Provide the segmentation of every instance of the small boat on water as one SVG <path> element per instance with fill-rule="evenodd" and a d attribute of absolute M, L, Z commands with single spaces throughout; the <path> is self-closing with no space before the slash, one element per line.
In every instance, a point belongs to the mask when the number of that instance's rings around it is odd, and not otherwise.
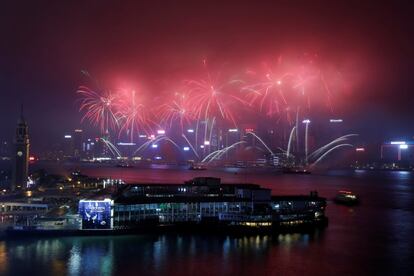
<path fill-rule="evenodd" d="M 116 167 L 125 168 L 133 168 L 133 166 L 131 164 L 124 162 L 120 163 L 119 162 L 116 166 Z"/>
<path fill-rule="evenodd" d="M 339 191 L 337 195 L 335 196 L 334 201 L 335 203 L 340 204 L 347 205 L 352 206 L 350 205 L 355 205 L 359 204 L 359 197 L 355 194 L 350 191 L 346 191 L 342 190 L 343 191 Z"/>
<path fill-rule="evenodd" d="M 205 170 L 207 169 L 204 165 L 198 164 L 192 164 L 189 168 L 189 170 Z"/>
<path fill-rule="evenodd" d="M 286 174 L 311 174 L 311 172 L 305 168 L 301 167 L 287 167 L 289 168 L 284 168 L 282 172 Z"/>

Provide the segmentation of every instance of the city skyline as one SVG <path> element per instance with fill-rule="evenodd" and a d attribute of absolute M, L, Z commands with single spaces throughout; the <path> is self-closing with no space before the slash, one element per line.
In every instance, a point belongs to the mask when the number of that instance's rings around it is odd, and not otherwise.
<path fill-rule="evenodd" d="M 411 100 L 408 92 L 412 86 L 409 74 L 404 71 L 409 68 L 411 38 L 402 34 L 408 27 L 408 17 L 402 6 L 388 4 L 373 6 L 367 4 L 351 3 L 347 5 L 318 2 L 311 4 L 301 3 L 301 9 L 293 10 L 288 5 L 280 4 L 280 17 L 270 16 L 270 2 L 250 7 L 247 2 L 219 5 L 215 2 L 203 7 L 185 2 L 175 5 L 171 2 L 159 2 L 151 4 L 129 4 L 115 8 L 110 5 L 92 5 L 88 7 L 66 4 L 57 6 L 49 5 L 40 11 L 33 7 L 33 13 L 21 13 L 14 19 L 6 15 L 0 31 L 8 42 L 0 46 L 4 55 L 1 78 L 3 114 L 0 121 L 3 126 L 0 135 L 1 141 L 11 141 L 20 103 L 26 106 L 25 110 L 31 129 L 32 144 L 35 151 L 41 151 L 70 129 L 81 128 L 93 134 L 96 130 L 86 122 L 80 123 L 82 116 L 78 112 L 76 89 L 86 82 L 82 70 L 88 71 L 94 78 L 111 86 L 116 86 L 120 83 L 142 88 L 158 95 L 157 91 L 177 88 L 176 84 L 200 69 L 202 60 L 206 59 L 214 71 L 224 66 L 228 72 L 240 75 L 250 69 L 261 69 L 261 62 L 275 63 L 280 56 L 296 60 L 305 54 L 317 54 L 323 62 L 342 72 L 349 88 L 338 96 L 335 111 L 346 121 L 367 141 L 404 137 L 411 138 L 413 131 L 409 119 Z M 3 11 L 15 11 L 19 9 L 19 4 L 8 4 Z M 391 11 L 399 14 L 393 25 L 389 25 Z M 189 16 L 194 24 L 186 26 L 183 16 Z M 18 19 L 15 32 L 6 28 Z M 57 30 L 58 26 L 66 29 L 64 38 Z M 26 66 L 18 71 L 12 69 L 23 62 Z M 42 13 L 53 13 L 55 17 L 42 17 Z M 110 35 L 102 31 L 106 27 L 113 31 Z M 176 36 L 169 35 L 171 28 L 176 29 Z M 131 16 L 135 11 L 142 11 L 141 16 Z M 172 8 L 156 12 L 159 6 Z M 121 32 L 128 27 L 132 28 L 132 33 Z M 388 28 L 375 28 L 377 24 L 383 24 Z M 393 40 L 388 38 L 389 32 L 393 32 Z M 303 13 L 308 8 L 314 13 Z M 95 21 L 88 21 L 95 15 Z M 364 13 L 372 8 L 372 13 Z M 90 10 L 93 16 L 86 15 Z M 45 58 L 50 55 L 56 58 Z"/>

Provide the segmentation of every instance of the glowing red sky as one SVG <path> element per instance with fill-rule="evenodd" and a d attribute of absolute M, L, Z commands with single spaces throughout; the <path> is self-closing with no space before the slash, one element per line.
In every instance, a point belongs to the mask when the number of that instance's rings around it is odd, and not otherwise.
<path fill-rule="evenodd" d="M 407 6 L 393 4 L 381 5 L 376 1 L 341 1 L 284 1 L 280 4 L 273 1 L 149 1 L 143 3 L 120 4 L 115 1 L 93 1 L 63 4 L 59 1 L 49 3 L 38 1 L 30 3 L 3 4 L 0 13 L 0 84 L 1 94 L 0 139 L 11 139 L 20 101 L 25 104 L 34 144 L 45 145 L 66 131 L 79 126 L 80 119 L 75 102 L 77 86 L 85 82 L 79 71 L 86 69 L 101 80 L 143 85 L 152 91 L 157 91 L 173 80 L 179 80 L 197 70 L 201 60 L 206 57 L 216 67 L 226 64 L 226 70 L 241 71 L 275 59 L 280 55 L 296 57 L 306 52 L 318 54 L 327 66 L 332 66 L 343 72 L 352 93 L 342 97 L 341 109 L 354 124 L 357 131 L 371 127 L 375 133 L 387 136 L 402 134 L 412 134 L 414 130 L 409 118 L 414 103 L 412 78 L 414 38 L 411 15 Z M 384 126 L 390 130 L 384 132 Z M 379 124 L 380 119 L 386 122 Z"/>

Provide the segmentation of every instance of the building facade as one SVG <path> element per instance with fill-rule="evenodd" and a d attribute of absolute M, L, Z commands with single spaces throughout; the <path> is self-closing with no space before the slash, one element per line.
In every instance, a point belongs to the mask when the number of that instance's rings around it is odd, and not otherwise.
<path fill-rule="evenodd" d="M 14 142 L 13 163 L 13 170 L 12 179 L 11 190 L 14 190 L 24 188 L 27 186 L 28 174 L 29 150 L 29 141 L 28 126 L 23 116 L 23 112 L 21 112 L 21 115 L 17 125 L 15 138 Z"/>
<path fill-rule="evenodd" d="M 124 230 L 157 226 L 169 227 L 175 225 L 217 225 L 225 227 L 254 227 L 267 228 L 288 225 L 315 224 L 325 221 L 324 210 L 326 206 L 325 199 L 318 197 L 316 193 L 309 196 L 284 196 L 272 197 L 270 189 L 263 188 L 254 184 L 222 184 L 218 178 L 204 177 L 199 177 L 181 184 L 133 184 L 125 185 L 113 198 L 80 200 L 79 205 L 79 214 L 82 220 L 82 229 L 101 229 Z"/>

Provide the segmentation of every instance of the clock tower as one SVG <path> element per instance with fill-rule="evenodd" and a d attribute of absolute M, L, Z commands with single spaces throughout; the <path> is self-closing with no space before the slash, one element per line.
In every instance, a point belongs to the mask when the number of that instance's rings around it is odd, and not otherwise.
<path fill-rule="evenodd" d="M 23 115 L 23 108 L 22 106 L 20 118 L 17 125 L 15 138 L 14 141 L 13 164 L 12 186 L 11 187 L 12 190 L 26 188 L 27 184 L 28 176 L 29 147 L 28 127 Z"/>

